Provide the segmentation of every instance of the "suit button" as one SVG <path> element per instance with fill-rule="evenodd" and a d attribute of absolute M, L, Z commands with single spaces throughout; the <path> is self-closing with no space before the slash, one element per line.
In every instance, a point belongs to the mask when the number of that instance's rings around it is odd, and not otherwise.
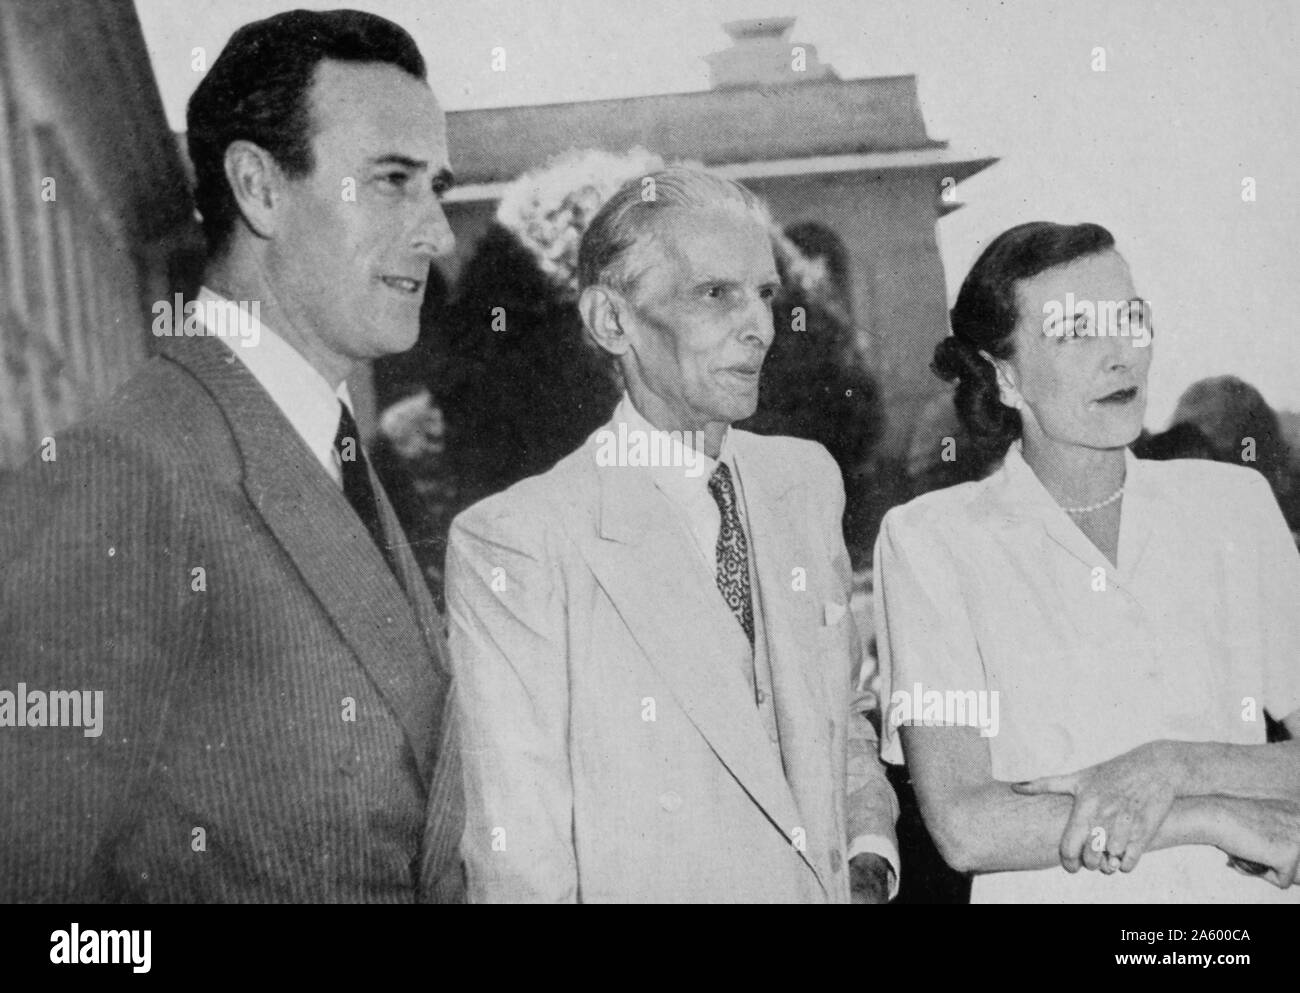
<path fill-rule="evenodd" d="M 842 869 L 843 865 L 843 861 L 841 853 L 838 849 L 831 849 L 829 855 L 829 861 L 833 873 L 839 873 Z"/>
<path fill-rule="evenodd" d="M 767 699 L 767 695 L 761 688 L 757 692 L 757 700 L 760 705 L 764 703 Z"/>
<path fill-rule="evenodd" d="M 683 802 L 681 796 L 675 792 L 668 791 L 660 795 L 659 802 L 662 808 L 669 812 L 674 812 L 680 808 Z"/>
<path fill-rule="evenodd" d="M 349 749 L 340 754 L 337 761 L 337 767 L 338 771 L 350 777 L 357 775 L 362 764 L 362 756 L 359 752 Z"/>

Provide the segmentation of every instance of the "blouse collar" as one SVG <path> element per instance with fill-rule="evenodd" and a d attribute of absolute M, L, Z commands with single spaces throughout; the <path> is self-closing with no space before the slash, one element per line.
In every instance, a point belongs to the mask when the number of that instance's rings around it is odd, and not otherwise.
<path fill-rule="evenodd" d="M 1150 490 L 1150 475 L 1143 471 L 1142 462 L 1126 447 L 1124 493 L 1121 508 L 1121 525 L 1117 564 L 1110 563 L 1049 493 L 1024 458 L 1022 442 L 1018 439 L 1009 448 L 1002 465 L 989 480 L 984 509 L 988 516 L 1010 527 L 1037 523 L 1052 540 L 1089 565 L 1102 568 L 1117 576 L 1130 572 L 1138 560 L 1160 512 L 1158 501 Z"/>

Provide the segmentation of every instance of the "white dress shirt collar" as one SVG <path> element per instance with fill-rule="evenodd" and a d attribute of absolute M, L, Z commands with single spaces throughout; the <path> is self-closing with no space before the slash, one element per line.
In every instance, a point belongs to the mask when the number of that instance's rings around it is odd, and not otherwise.
<path fill-rule="evenodd" d="M 681 435 L 672 441 L 673 458 L 665 465 L 643 467 L 657 487 L 680 513 L 705 568 L 711 576 L 716 568 L 716 544 L 721 523 L 721 512 L 707 484 L 720 461 L 726 462 L 731 470 L 742 526 L 746 521 L 744 495 L 729 427 L 723 437 L 718 459 L 712 459 L 697 449 L 692 449 L 689 462 L 681 455 Z M 636 408 L 626 392 L 612 416 L 616 431 L 625 426 L 629 436 L 638 431 L 647 432 L 662 431 L 652 426 Z"/>
<path fill-rule="evenodd" d="M 244 364 L 268 394 L 331 477 L 341 486 L 342 477 L 334 447 L 340 416 L 339 403 L 343 402 L 352 411 L 352 404 L 346 381 L 335 390 L 303 355 L 255 317 L 251 318 L 256 327 L 253 334 L 245 338 L 222 336 L 218 337 Z M 211 306 L 235 307 L 239 306 L 203 285 L 198 294 L 200 316 Z M 237 318 L 248 324 L 251 315 L 244 314 Z M 227 326 L 236 326 L 233 313 Z"/>
<path fill-rule="evenodd" d="M 707 491 L 707 482 L 720 462 L 727 462 L 734 480 L 737 472 L 735 454 L 730 425 L 724 431 L 718 458 L 714 459 L 695 447 L 689 457 L 703 467 L 702 472 L 691 473 L 682 468 L 689 463 L 682 451 L 684 432 L 674 432 L 671 443 L 673 456 L 668 465 L 648 466 L 647 471 L 651 473 L 657 485 L 673 498 L 680 501 L 701 490 Z M 636 408 L 629 395 L 625 391 L 612 417 L 613 424 L 626 424 L 628 432 L 645 432 L 648 436 L 651 432 L 670 433 L 652 425 Z"/>

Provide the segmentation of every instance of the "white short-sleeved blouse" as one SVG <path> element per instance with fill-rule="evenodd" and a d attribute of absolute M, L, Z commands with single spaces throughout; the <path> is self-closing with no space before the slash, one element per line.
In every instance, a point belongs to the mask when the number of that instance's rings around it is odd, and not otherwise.
<path fill-rule="evenodd" d="M 1000 469 L 985 480 L 930 493 L 887 513 L 875 552 L 875 608 L 882 683 L 882 756 L 892 764 L 904 761 L 895 718 L 905 718 L 904 695 L 996 693 L 996 733 L 988 737 L 993 776 L 1008 783 L 1088 767 L 1156 739 L 1264 744 L 1266 708 L 1278 720 L 1300 709 L 1300 557 L 1264 477 L 1248 468 L 1203 461 L 1142 462 L 1129 452 L 1116 567 L 1078 529 L 1028 468 L 1017 442 Z M 1300 901 L 1300 886 L 1285 891 L 1227 868 L 1225 854 L 1210 846 L 1187 846 L 1146 854 L 1133 874 L 1067 873 L 1063 868 L 978 875 L 973 885 L 972 902 Z M 980 712 L 968 705 L 966 719 L 954 702 L 946 723 L 976 724 Z M 983 726 L 992 731 L 992 696 L 984 697 Z"/>

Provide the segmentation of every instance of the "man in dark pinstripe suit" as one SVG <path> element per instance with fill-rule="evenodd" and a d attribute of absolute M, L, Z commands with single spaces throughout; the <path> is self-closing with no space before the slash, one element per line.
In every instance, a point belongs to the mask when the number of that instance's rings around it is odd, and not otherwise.
<path fill-rule="evenodd" d="M 91 419 L 60 435 L 0 495 L 0 704 L 0 901 L 410 901 L 458 898 L 462 875 L 455 851 L 463 821 L 460 773 L 443 716 L 450 689 L 441 624 L 390 505 L 360 449 L 345 378 L 356 363 L 411 347 L 430 261 L 453 245 L 437 196 L 449 181 L 443 114 L 426 83 L 423 59 L 405 31 L 372 14 L 297 11 L 248 25 L 234 35 L 190 101 L 189 139 L 210 258 L 193 320 L 168 327 L 166 304 L 155 306 L 161 351 Z M 68 726 L 71 708 L 49 709 L 43 701 L 75 691 L 102 700 L 97 730 Z"/>

